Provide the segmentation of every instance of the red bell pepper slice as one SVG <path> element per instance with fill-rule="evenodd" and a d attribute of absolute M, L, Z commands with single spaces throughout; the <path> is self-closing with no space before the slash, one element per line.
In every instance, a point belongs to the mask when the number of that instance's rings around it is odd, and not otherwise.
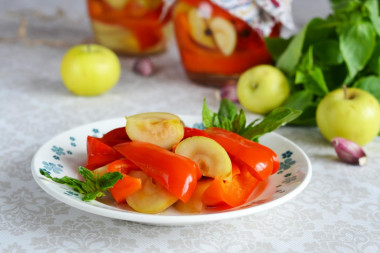
<path fill-rule="evenodd" d="M 184 139 L 195 136 L 200 136 L 209 137 L 209 135 L 203 130 L 198 129 L 196 128 L 184 127 L 184 135 L 183 139 Z"/>
<path fill-rule="evenodd" d="M 129 160 L 136 164 L 139 168 L 150 176 L 164 187 L 175 196 L 185 202 L 189 200 L 195 189 L 200 170 L 197 164 L 190 159 L 179 155 L 153 144 L 139 141 L 133 141 L 116 145 L 114 148 Z"/>
<path fill-rule="evenodd" d="M 211 184 L 204 192 L 202 197 L 202 201 L 205 205 L 210 206 L 217 206 L 225 203 L 226 204 L 232 207 L 235 207 L 244 204 L 252 194 L 259 182 L 256 178 L 252 176 L 247 167 L 249 167 L 241 162 L 232 160 L 233 171 L 234 169 L 240 171 L 234 175 L 231 182 L 225 181 L 220 178 L 215 178 Z"/>
<path fill-rule="evenodd" d="M 132 170 L 139 170 L 139 168 L 134 164 L 126 159 L 122 159 L 114 161 L 107 166 L 107 172 L 120 172 L 124 177 L 116 183 L 113 187 L 109 189 L 110 193 L 118 204 L 125 202 L 127 197 L 131 195 L 140 189 L 141 189 L 142 185 L 141 179 L 129 176 L 128 177 L 128 173 Z"/>
<path fill-rule="evenodd" d="M 273 172 L 278 170 L 279 166 L 279 162 L 276 153 L 269 148 L 265 146 L 255 142 L 249 140 L 237 134 L 223 129 L 213 127 L 206 129 L 206 133 L 213 139 L 219 143 L 230 155 L 239 160 L 245 163 L 248 167 L 250 173 L 259 180 L 264 180 L 272 174 Z"/>
<path fill-rule="evenodd" d="M 110 163 L 123 157 L 123 156 L 111 147 L 102 142 L 100 138 L 89 136 L 87 138 L 87 161 L 85 167 L 90 170 L 94 170 L 95 169 L 103 166 Z"/>
<path fill-rule="evenodd" d="M 111 147 L 120 143 L 131 141 L 126 132 L 126 130 L 125 126 L 123 127 L 117 128 L 110 131 L 103 135 L 103 137 L 99 140 L 101 141 L 105 144 Z"/>

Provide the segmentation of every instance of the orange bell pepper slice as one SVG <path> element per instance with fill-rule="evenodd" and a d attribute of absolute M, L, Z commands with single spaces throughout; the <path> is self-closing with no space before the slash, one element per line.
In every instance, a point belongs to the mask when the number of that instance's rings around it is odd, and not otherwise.
<path fill-rule="evenodd" d="M 244 204 L 252 194 L 259 182 L 256 178 L 252 176 L 248 169 L 246 165 L 237 161 L 232 160 L 233 171 L 238 171 L 240 172 L 235 172 L 231 182 L 225 181 L 220 178 L 215 178 L 211 184 L 204 192 L 202 197 L 202 201 L 205 205 L 210 206 L 218 206 L 224 204 L 234 207 Z"/>
<path fill-rule="evenodd" d="M 201 171 L 196 163 L 190 159 L 179 155 L 153 144 L 139 141 L 133 141 L 116 145 L 114 148 L 129 160 L 138 166 L 143 171 L 164 187 L 175 196 L 185 202 L 189 200 L 195 189 L 200 174 L 201 176 Z"/>
<path fill-rule="evenodd" d="M 127 197 L 131 195 L 140 189 L 141 189 L 142 185 L 141 179 L 129 176 L 128 173 L 132 170 L 139 170 L 139 168 L 134 164 L 126 159 L 121 159 L 110 163 L 107 167 L 107 172 L 120 172 L 124 177 L 116 183 L 113 187 L 109 189 L 110 193 L 118 204 L 125 202 Z"/>

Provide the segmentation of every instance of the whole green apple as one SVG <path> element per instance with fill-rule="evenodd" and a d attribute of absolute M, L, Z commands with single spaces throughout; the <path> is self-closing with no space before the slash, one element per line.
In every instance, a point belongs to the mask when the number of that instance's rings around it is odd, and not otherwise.
<path fill-rule="evenodd" d="M 285 75 L 278 69 L 270 65 L 258 65 L 244 72 L 239 78 L 237 86 L 237 95 L 242 106 L 255 113 L 266 114 L 278 107 L 286 100 L 290 93 L 290 89 L 288 81 Z"/>
<path fill-rule="evenodd" d="M 331 92 L 322 99 L 317 108 L 316 115 L 316 119 L 317 125 L 320 131 L 325 138 L 330 141 L 335 137 L 342 137 L 355 142 L 360 145 L 364 145 L 374 139 L 380 130 L 380 105 L 376 98 L 369 93 L 363 90 L 355 88 L 347 88 L 346 91 L 343 89 L 338 89 Z"/>
<path fill-rule="evenodd" d="M 62 80 L 67 89 L 76 95 L 89 96 L 99 95 L 109 90 L 118 82 L 121 71 L 120 61 L 115 53 L 106 47 L 94 44 L 82 44 L 73 47 L 68 50 L 64 56 L 61 63 L 61 74 Z"/>

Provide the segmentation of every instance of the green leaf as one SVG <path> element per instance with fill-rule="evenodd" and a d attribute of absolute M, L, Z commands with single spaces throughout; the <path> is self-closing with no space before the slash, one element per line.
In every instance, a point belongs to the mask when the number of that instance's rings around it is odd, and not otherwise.
<path fill-rule="evenodd" d="M 104 196 L 104 193 L 100 191 L 94 191 L 96 192 L 92 192 L 84 194 L 83 198 L 81 199 L 84 201 L 91 201 L 96 199 L 96 198 Z"/>
<path fill-rule="evenodd" d="M 106 173 L 99 179 L 99 186 L 102 191 L 104 191 L 108 189 L 113 187 L 117 182 L 123 178 L 123 175 L 119 172 L 115 172 L 109 173 L 110 172 Z"/>
<path fill-rule="evenodd" d="M 284 72 L 288 74 L 290 74 L 294 73 L 296 67 L 301 57 L 305 36 L 308 27 L 306 24 L 301 31 L 294 37 L 293 38 L 289 44 L 289 45 L 283 53 L 278 59 L 277 64 L 276 62 L 276 67 L 280 69 Z"/>
<path fill-rule="evenodd" d="M 380 77 L 374 76 L 368 76 L 358 80 L 354 85 L 354 87 L 362 89 L 368 92 L 374 96 L 375 97 L 376 97 L 380 104 Z"/>
<path fill-rule="evenodd" d="M 51 177 L 51 175 L 45 171 L 41 169 L 40 170 L 40 174 L 50 179 L 55 182 L 60 184 L 64 184 L 70 187 L 75 191 L 79 193 L 83 194 L 86 192 L 83 187 L 84 186 L 84 182 L 80 180 L 73 178 L 65 176 L 61 178 L 55 178 Z"/>
<path fill-rule="evenodd" d="M 214 123 L 214 119 L 216 115 L 216 113 L 214 113 L 207 105 L 206 100 L 205 98 L 203 102 L 202 115 L 202 119 L 203 123 L 206 128 L 214 126 L 215 122 Z"/>
<path fill-rule="evenodd" d="M 324 76 L 322 71 L 319 67 L 314 65 L 313 53 L 313 49 L 311 46 L 303 58 L 301 63 L 298 67 L 295 78 L 295 84 L 302 84 L 306 90 L 308 90 L 314 94 L 319 95 L 317 96 L 322 96 L 326 95 L 329 91 L 326 83 L 324 79 Z"/>
<path fill-rule="evenodd" d="M 320 64 L 329 66 L 334 65 L 338 65 L 343 63 L 343 58 L 340 52 L 339 47 L 339 43 L 337 40 L 329 39 L 325 39 L 327 40 L 318 41 L 313 44 L 313 52 L 315 57 L 318 61 Z"/>
<path fill-rule="evenodd" d="M 122 179 L 123 175 L 119 172 L 106 173 L 106 174 L 99 178 L 95 178 L 93 173 L 89 170 L 81 166 L 77 168 L 80 175 L 81 174 L 85 181 L 83 181 L 73 178 L 65 176 L 61 178 L 57 178 L 53 177 L 47 172 L 40 169 L 40 174 L 48 178 L 57 183 L 64 184 L 70 187 L 75 191 L 84 195 L 82 199 L 84 201 L 88 201 L 93 200 L 104 195 L 104 191 L 114 186 L 118 180 Z"/>
<path fill-rule="evenodd" d="M 369 61 L 368 62 L 367 66 L 368 72 L 369 70 L 371 74 L 375 74 L 379 76 L 380 76 L 380 63 L 379 65 L 380 59 L 380 39 L 378 36 L 377 38 L 376 45 L 371 57 Z"/>
<path fill-rule="evenodd" d="M 340 43 L 340 49 L 345 62 L 347 66 L 349 71 L 349 75 L 345 81 L 347 83 L 351 81 L 360 70 L 362 70 L 367 63 L 371 56 L 374 50 L 375 46 L 375 38 L 376 34 L 372 25 L 372 24 L 366 21 L 358 22 L 352 24 L 344 24 L 340 26 L 338 30 Z"/>
<path fill-rule="evenodd" d="M 376 31 L 379 37 L 380 35 L 380 24 L 379 9 L 379 5 L 378 0 L 366 0 L 364 4 L 364 8 L 368 11 L 370 20 L 371 20 L 372 24 Z"/>
<path fill-rule="evenodd" d="M 313 98 L 314 96 L 312 92 L 308 90 L 301 90 L 303 91 L 298 91 L 290 95 L 289 97 L 282 106 L 292 108 L 298 110 L 303 110 L 308 106 L 313 103 Z"/>
<path fill-rule="evenodd" d="M 232 131 L 236 133 L 240 133 L 245 127 L 246 123 L 246 117 L 243 109 L 241 109 L 240 112 L 234 120 L 233 119 L 232 126 Z"/>
<path fill-rule="evenodd" d="M 218 114 L 218 116 L 221 122 L 224 121 L 221 119 L 225 118 L 229 120 L 233 120 L 237 115 L 237 109 L 235 104 L 231 101 L 227 99 L 222 99 L 220 103 Z"/>
<path fill-rule="evenodd" d="M 279 37 L 267 37 L 266 39 L 265 37 L 266 47 L 275 61 L 277 61 L 284 51 L 285 51 L 289 44 L 291 40 L 291 37 L 290 39 L 286 39 Z"/>
<path fill-rule="evenodd" d="M 211 127 L 217 127 L 234 132 L 242 136 L 258 142 L 258 138 L 266 133 L 268 133 L 287 123 L 288 123 L 298 117 L 302 112 L 302 111 L 289 108 L 276 108 L 267 116 L 260 123 L 256 124 L 259 120 L 258 118 L 246 126 L 246 119 L 245 115 L 244 110 L 241 109 L 239 113 L 237 113 L 236 104 L 227 102 L 228 101 L 221 102 L 220 107 L 226 107 L 223 110 L 219 109 L 221 117 L 214 117 L 218 115 L 211 111 L 204 100 L 202 112 L 203 122 L 206 128 Z M 216 118 L 222 118 L 217 123 L 209 119 L 214 119 Z M 229 113 L 221 113 L 221 111 L 225 111 Z"/>
<path fill-rule="evenodd" d="M 271 132 L 284 125 L 292 121 L 301 115 L 302 111 L 298 110 L 295 110 L 291 108 L 283 107 L 278 107 L 270 113 L 260 122 L 256 125 L 247 129 L 241 135 L 246 138 L 254 141 L 258 141 L 258 138 L 267 133 Z"/>
<path fill-rule="evenodd" d="M 314 103 L 307 106 L 303 109 L 302 114 L 297 118 L 289 123 L 289 124 L 293 125 L 302 126 L 316 126 L 316 114 L 317 102 L 312 102 Z"/>
<path fill-rule="evenodd" d="M 351 13 L 357 10 L 360 6 L 360 4 L 361 0 L 331 0 L 332 5 L 332 9 L 334 10 L 335 15 L 338 15 L 342 13 L 347 14 L 347 13 Z"/>
<path fill-rule="evenodd" d="M 316 108 L 314 100 L 314 96 L 313 93 L 308 90 L 304 90 L 293 93 L 290 96 L 285 103 L 281 106 L 287 107 L 298 110 L 302 110 L 302 114 L 298 117 L 289 123 L 292 125 L 311 126 L 312 126 L 316 125 L 315 118 L 315 112 Z"/>

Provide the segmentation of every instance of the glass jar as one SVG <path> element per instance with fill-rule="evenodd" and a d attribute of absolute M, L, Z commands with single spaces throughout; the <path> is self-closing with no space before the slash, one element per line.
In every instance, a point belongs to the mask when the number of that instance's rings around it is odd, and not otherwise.
<path fill-rule="evenodd" d="M 173 11 L 173 17 L 174 27 L 177 43 L 183 66 L 189 78 L 198 83 L 209 85 L 222 85 L 229 80 L 237 80 L 240 74 L 253 66 L 260 64 L 272 64 L 272 59 L 266 48 L 263 36 L 243 20 L 231 14 L 226 10 L 208 0 L 177 0 L 176 4 Z M 277 22 L 269 36 L 279 36 L 281 25 Z"/>
<path fill-rule="evenodd" d="M 169 41 L 172 36 L 172 27 L 170 11 L 166 9 L 163 0 L 87 0 L 88 10 L 95 38 L 97 42 L 115 51 L 115 52 L 134 56 L 160 53 L 166 50 Z"/>

